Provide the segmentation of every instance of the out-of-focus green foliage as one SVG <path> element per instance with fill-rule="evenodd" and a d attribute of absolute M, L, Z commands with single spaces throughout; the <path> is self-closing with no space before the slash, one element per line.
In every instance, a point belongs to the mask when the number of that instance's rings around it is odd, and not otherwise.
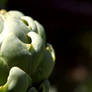
<path fill-rule="evenodd" d="M 0 8 L 5 8 L 8 1 L 9 0 L 0 0 Z"/>

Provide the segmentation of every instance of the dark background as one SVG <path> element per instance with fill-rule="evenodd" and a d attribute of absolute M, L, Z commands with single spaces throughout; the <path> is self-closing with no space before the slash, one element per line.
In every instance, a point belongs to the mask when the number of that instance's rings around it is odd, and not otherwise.
<path fill-rule="evenodd" d="M 76 70 L 77 67 L 83 66 L 83 67 L 89 63 L 86 62 L 87 61 L 87 55 L 83 54 L 84 52 L 83 52 L 84 50 L 77 45 L 76 45 L 76 37 L 78 37 L 80 33 L 80 34 L 89 30 L 92 29 L 92 3 L 91 0 L 8 0 L 7 6 L 6 7 L 7 10 L 18 10 L 24 13 L 26 15 L 33 17 L 35 20 L 39 21 L 46 28 L 47 42 L 51 43 L 53 46 L 54 48 L 56 53 L 56 65 L 55 65 L 55 68 L 52 74 L 52 76 L 50 77 L 51 85 L 55 85 L 58 89 L 59 92 L 73 92 L 73 89 L 75 87 L 74 81 L 72 86 L 72 82 L 70 82 L 69 80 L 71 80 L 71 77 L 69 77 L 71 73 L 71 70 Z M 67 79 L 66 77 L 68 76 L 69 79 L 66 81 Z M 67 75 L 67 72 L 69 72 L 70 74 Z"/>

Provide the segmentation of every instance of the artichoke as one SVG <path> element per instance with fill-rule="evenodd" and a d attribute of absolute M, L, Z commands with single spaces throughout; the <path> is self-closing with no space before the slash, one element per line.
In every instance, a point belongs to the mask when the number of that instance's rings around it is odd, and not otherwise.
<path fill-rule="evenodd" d="M 32 18 L 28 16 L 25 16 L 22 12 L 18 11 L 11 11 L 1 10 L 0 13 L 0 92 L 49 92 L 49 83 L 48 79 L 51 74 L 55 64 L 55 53 L 53 48 L 51 44 L 47 43 L 46 42 L 46 37 L 44 27 L 38 22 Z"/>

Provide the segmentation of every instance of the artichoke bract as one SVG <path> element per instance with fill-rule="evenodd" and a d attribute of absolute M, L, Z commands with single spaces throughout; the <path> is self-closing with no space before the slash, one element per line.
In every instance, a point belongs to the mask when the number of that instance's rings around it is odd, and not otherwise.
<path fill-rule="evenodd" d="M 22 12 L 18 11 L 11 11 L 1 10 L 0 13 L 0 92 L 49 92 L 49 83 L 48 79 L 52 72 L 55 64 L 55 53 L 53 48 L 51 44 L 47 43 L 46 42 L 46 36 L 44 28 L 39 22 L 28 16 L 25 16 Z"/>

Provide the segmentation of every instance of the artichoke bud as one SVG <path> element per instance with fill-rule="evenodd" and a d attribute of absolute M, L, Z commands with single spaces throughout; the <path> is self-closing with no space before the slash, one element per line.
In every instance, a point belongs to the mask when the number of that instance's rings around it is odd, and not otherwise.
<path fill-rule="evenodd" d="M 10 68 L 12 69 L 10 70 L 8 78 L 6 84 L 0 87 L 0 92 L 27 92 L 28 88 L 32 86 L 32 82 L 31 77 L 28 76 L 24 71 L 17 67 L 12 67 L 14 68 Z"/>
<path fill-rule="evenodd" d="M 1 10 L 0 13 L 0 92 L 27 92 L 30 86 L 32 87 L 31 92 L 38 92 L 38 90 L 34 87 L 33 89 L 32 85 L 37 85 L 41 83 L 43 81 L 48 79 L 48 78 L 51 74 L 55 64 L 55 53 L 53 48 L 50 44 L 46 44 L 46 37 L 44 27 L 38 22 L 32 18 L 28 16 L 26 16 L 22 13 L 18 11 L 10 11 L 8 12 L 4 10 Z M 47 92 L 49 91 L 44 91 L 45 90 L 44 86 L 40 86 L 44 88 L 43 91 L 43 92 Z M 46 89 L 48 89 L 47 86 Z M 30 90 L 28 91 L 30 92 Z"/>
<path fill-rule="evenodd" d="M 11 11 L 7 13 L 6 14 L 6 19 L 4 21 L 4 28 L 0 36 L 1 50 L 1 55 L 5 58 L 7 63 L 8 63 L 10 68 L 15 65 L 21 68 L 27 72 L 27 73 L 29 72 L 30 73 L 29 69 L 26 67 L 33 66 L 31 67 L 32 69 L 30 70 L 36 70 L 32 68 L 36 68 L 34 67 L 38 66 L 39 62 L 38 63 L 35 61 L 40 61 L 37 59 L 41 56 L 40 52 L 41 53 L 44 47 L 43 40 L 41 36 L 37 33 L 34 31 L 37 31 L 36 25 L 31 17 L 23 16 L 24 15 L 19 12 L 15 11 Z M 25 20 L 28 24 L 29 25 L 25 25 Z M 10 54 L 7 53 L 12 53 L 12 55 Z M 26 64 L 24 63 L 27 62 Z M 12 41 L 12 45 L 11 43 Z M 21 59 L 23 60 L 20 60 Z"/>
<path fill-rule="evenodd" d="M 32 18 L 27 16 L 23 16 L 22 18 L 21 16 L 22 21 L 28 26 L 28 28 L 34 32 L 37 32 L 36 24 L 35 24 L 33 19 Z"/>
<path fill-rule="evenodd" d="M 10 10 L 12 11 L 8 11 L 5 16 L 7 17 L 8 16 L 12 16 L 20 18 L 21 17 L 25 15 L 21 12 L 14 10 Z"/>
<path fill-rule="evenodd" d="M 32 86 L 32 82 L 31 77 L 28 76 L 24 71 L 17 67 L 12 67 L 14 68 L 11 68 L 8 78 L 7 85 L 8 83 L 8 91 L 11 92 L 27 92 L 27 89 Z"/>
<path fill-rule="evenodd" d="M 41 59 L 41 63 L 40 64 L 37 68 L 37 69 L 33 75 L 31 76 L 33 80 L 34 83 L 38 83 L 37 82 L 39 83 L 41 80 L 48 79 L 48 78 L 51 74 L 53 70 L 55 63 L 55 53 L 53 48 L 52 45 L 48 44 L 44 51 L 43 56 Z"/>
<path fill-rule="evenodd" d="M 4 15 L 7 11 L 5 9 L 1 9 L 3 10 L 0 10 L 0 14 Z"/>

